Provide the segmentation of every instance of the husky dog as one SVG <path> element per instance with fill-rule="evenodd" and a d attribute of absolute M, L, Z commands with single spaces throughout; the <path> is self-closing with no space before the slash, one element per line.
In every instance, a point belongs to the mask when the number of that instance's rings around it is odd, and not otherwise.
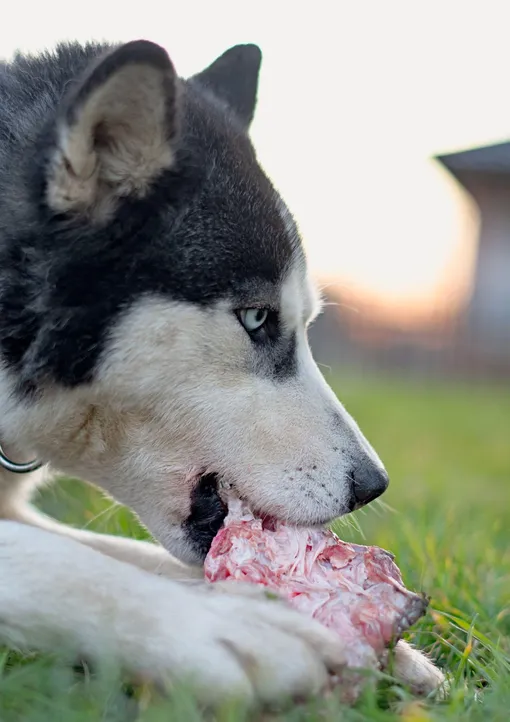
<path fill-rule="evenodd" d="M 217 484 L 228 483 L 257 510 L 296 524 L 319 525 L 370 502 L 386 490 L 388 479 L 381 461 L 321 376 L 307 345 L 306 330 L 318 307 L 294 219 L 257 162 L 247 133 L 254 113 L 261 55 L 256 45 L 234 46 L 201 73 L 185 81 L 178 77 L 165 50 L 146 40 L 119 45 L 59 45 L 53 54 L 20 56 L 0 67 L 0 640 L 8 644 L 43 650 L 62 649 L 91 658 L 108 655 L 127 670 L 160 681 L 192 678 L 200 698 L 210 703 L 230 693 L 265 702 L 281 696 L 315 694 L 344 659 L 343 649 L 321 625 L 242 586 L 205 586 L 200 566 L 226 513 Z M 160 544 L 149 544 L 70 528 L 40 514 L 29 505 L 31 492 L 50 468 L 93 483 L 135 511 Z M 442 674 L 424 656 L 400 642 L 396 651 L 395 672 L 416 690 L 428 693 L 442 683 Z"/>

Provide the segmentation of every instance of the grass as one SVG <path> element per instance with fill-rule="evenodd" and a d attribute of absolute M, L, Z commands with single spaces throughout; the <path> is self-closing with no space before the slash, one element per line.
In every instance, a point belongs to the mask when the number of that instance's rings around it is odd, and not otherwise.
<path fill-rule="evenodd" d="M 215 714 L 218 722 L 246 722 L 250 719 L 292 722 L 320 720 L 425 722 L 429 720 L 508 721 L 510 706 L 510 394 L 508 388 L 428 382 L 424 383 L 337 377 L 334 386 L 387 465 L 392 481 L 383 504 L 358 513 L 355 521 L 336 525 L 343 539 L 376 544 L 394 552 L 408 587 L 425 590 L 432 597 L 429 613 L 410 634 L 412 641 L 432 654 L 452 678 L 452 691 L 447 703 L 419 702 L 387 680 L 379 691 L 369 690 L 354 709 L 344 709 L 335 698 L 287 708 L 270 716 L 251 715 L 231 705 Z M 0 651 L 0 722 L 86 721 L 195 722 L 210 718 L 197 707 L 190 692 L 179 687 L 168 699 L 149 687 L 132 688 L 110 674 L 92 675 L 86 670 L 77 671 L 56 656 L 24 656 L 9 650 Z M 146 535 L 129 513 L 85 486 L 65 480 L 45 490 L 37 502 L 45 511 L 74 524 L 101 531 L 138 536 Z"/>

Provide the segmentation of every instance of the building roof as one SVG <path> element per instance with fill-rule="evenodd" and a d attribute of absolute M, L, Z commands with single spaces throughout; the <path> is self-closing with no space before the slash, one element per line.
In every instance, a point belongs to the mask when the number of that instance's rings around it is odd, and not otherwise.
<path fill-rule="evenodd" d="M 440 162 L 455 175 L 459 172 L 476 172 L 485 173 L 510 174 L 510 141 L 496 144 L 443 155 L 436 156 L 436 159 Z"/>

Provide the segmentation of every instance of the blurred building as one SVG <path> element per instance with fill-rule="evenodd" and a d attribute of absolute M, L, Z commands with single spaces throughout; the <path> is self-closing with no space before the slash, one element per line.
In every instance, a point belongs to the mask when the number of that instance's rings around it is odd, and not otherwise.
<path fill-rule="evenodd" d="M 473 293 L 466 313 L 466 330 L 476 342 L 485 346 L 488 353 L 510 353 L 510 142 L 506 142 L 436 157 L 452 174 L 471 195 L 479 208 L 481 219 Z"/>
<path fill-rule="evenodd" d="M 428 323 L 416 323 L 414 327 L 399 327 L 398 321 L 382 317 L 378 308 L 361 297 L 346 296 L 344 291 L 329 288 L 325 311 L 312 327 L 310 333 L 311 346 L 318 361 L 333 367 L 349 366 L 357 370 L 388 370 L 403 374 L 434 375 L 449 374 L 454 376 L 510 379 L 510 142 L 438 156 L 437 160 L 445 166 L 472 197 L 479 207 L 481 218 L 473 290 L 465 308 L 454 314 L 431 312 Z"/>

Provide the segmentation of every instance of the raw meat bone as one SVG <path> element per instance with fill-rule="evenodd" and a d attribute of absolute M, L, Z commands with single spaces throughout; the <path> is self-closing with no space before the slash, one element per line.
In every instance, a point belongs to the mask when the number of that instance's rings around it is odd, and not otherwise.
<path fill-rule="evenodd" d="M 293 607 L 317 619 L 340 636 L 347 651 L 347 667 L 377 669 L 386 664 L 388 648 L 413 624 L 424 614 L 428 601 L 424 595 L 413 593 L 404 587 L 400 573 L 390 553 L 376 547 L 369 547 L 343 542 L 331 531 L 320 529 L 295 528 L 278 521 L 267 522 L 254 516 L 245 504 L 237 499 L 230 498 L 228 515 L 222 528 L 215 538 L 205 562 L 205 578 L 211 582 L 227 580 L 248 582 L 268 588 L 286 599 Z M 349 691 L 354 698 L 358 694 L 361 683 L 360 679 Z"/>

